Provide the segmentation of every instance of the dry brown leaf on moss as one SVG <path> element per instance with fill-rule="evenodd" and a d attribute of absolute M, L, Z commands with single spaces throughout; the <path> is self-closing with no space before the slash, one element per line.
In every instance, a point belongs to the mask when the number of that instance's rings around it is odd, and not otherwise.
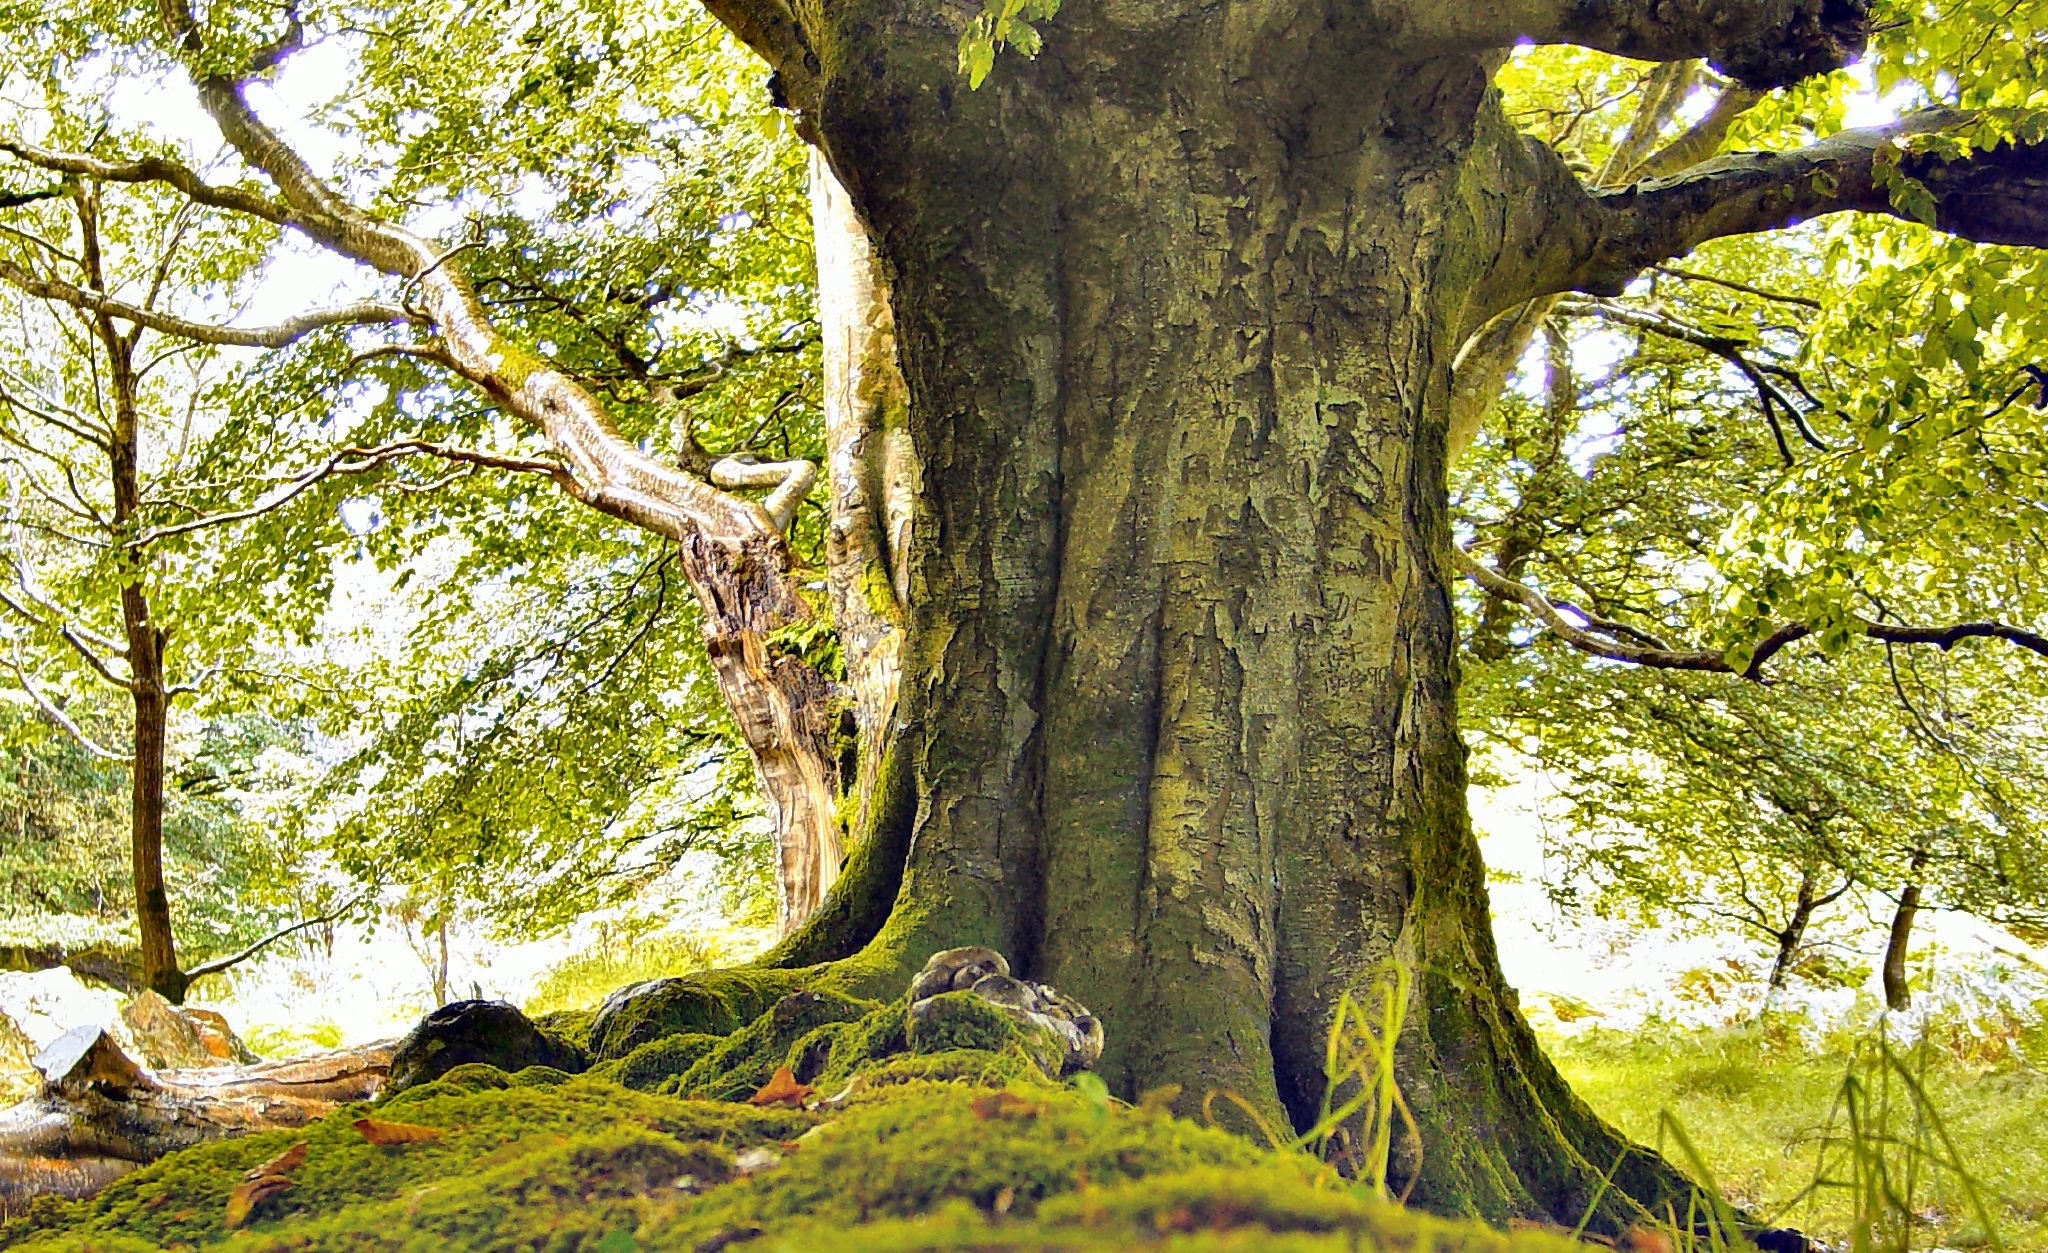
<path fill-rule="evenodd" d="M 298 1142 L 290 1146 L 276 1156 L 244 1173 L 244 1180 L 258 1180 L 268 1176 L 282 1176 L 291 1174 L 305 1162 L 309 1145 L 305 1142 Z"/>
<path fill-rule="evenodd" d="M 240 1184 L 229 1194 L 224 1215 L 224 1227 L 230 1230 L 236 1229 L 248 1222 L 257 1206 L 264 1200 L 292 1187 L 291 1180 L 281 1175 L 266 1175 Z"/>
<path fill-rule="evenodd" d="M 800 1108 L 804 1100 L 811 1095 L 813 1090 L 811 1086 L 798 1083 L 789 1067 L 785 1066 L 777 1069 L 768 1082 L 747 1099 L 749 1105 L 759 1106 L 785 1105 L 795 1108 Z"/>
<path fill-rule="evenodd" d="M 1007 1091 L 1000 1090 L 970 1099 L 970 1110 L 979 1118 L 985 1120 L 1004 1117 L 1036 1117 L 1044 1108 L 1041 1104 Z"/>
<path fill-rule="evenodd" d="M 389 1146 L 436 1141 L 444 1135 L 443 1129 L 407 1123 L 361 1118 L 354 1121 L 352 1125 L 370 1144 L 381 1146 Z"/>

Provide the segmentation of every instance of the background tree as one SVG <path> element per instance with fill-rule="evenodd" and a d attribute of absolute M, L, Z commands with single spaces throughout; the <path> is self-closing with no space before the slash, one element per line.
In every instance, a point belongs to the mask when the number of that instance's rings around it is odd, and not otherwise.
<path fill-rule="evenodd" d="M 177 1003 L 192 980 L 246 960 L 260 945 L 186 969 L 178 959 L 164 859 L 167 797 L 184 784 L 170 772 L 175 703 L 207 699 L 224 711 L 271 680 L 258 661 L 260 627 L 221 594 L 227 572 L 201 533 L 214 521 L 223 486 L 211 477 L 220 383 L 210 355 L 155 333 L 181 322 L 167 307 L 217 283 L 230 282 L 259 255 L 244 235 L 209 229 L 181 197 L 143 196 L 107 203 L 95 188 L 73 182 L 26 195 L 0 253 L 0 279 L 16 298 L 10 311 L 20 336 L 0 387 L 0 443 L 6 444 L 5 585 L 0 587 L 9 677 L 14 690 L 94 757 L 122 763 L 130 776 L 128 860 L 142 983 Z M 65 708 L 95 683 L 122 693 L 129 715 L 112 745 L 99 743 Z M 259 339 L 289 339 L 335 319 L 389 318 L 394 312 L 356 309 L 265 332 Z"/>

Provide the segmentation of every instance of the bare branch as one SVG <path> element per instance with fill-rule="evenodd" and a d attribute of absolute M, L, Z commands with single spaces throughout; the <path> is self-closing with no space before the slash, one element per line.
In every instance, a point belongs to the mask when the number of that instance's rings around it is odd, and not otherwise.
<path fill-rule="evenodd" d="M 132 754 L 121 754 L 105 748 L 94 740 L 43 693 L 29 674 L 21 657 L 18 638 L 10 641 L 8 662 L 20 688 L 42 712 L 91 755 L 101 759 L 121 763 L 133 763 Z"/>
<path fill-rule="evenodd" d="M 1586 615 L 1590 629 L 1571 623 L 1557 604 L 1534 589 L 1491 570 L 1458 545 L 1452 545 L 1452 559 L 1459 572 L 1486 591 L 1524 606 L 1560 639 L 1579 651 L 1611 660 L 1655 668 L 1725 673 L 1759 681 L 1764 665 L 1787 646 L 1814 633 L 1813 628 L 1800 622 L 1777 627 L 1756 647 L 1747 664 L 1739 669 L 1731 663 L 1724 649 L 1685 650 L 1654 647 L 1615 637 L 1619 634 L 1636 635 L 1632 628 L 1609 634 L 1617 625 Z M 2048 635 L 1993 621 L 1967 622 L 1938 627 L 1915 627 L 1851 618 L 1855 633 L 1880 642 L 1931 645 L 1946 651 L 1968 638 L 1997 638 L 2048 658 Z"/>
<path fill-rule="evenodd" d="M 1766 300 L 1816 310 L 1823 308 L 1819 301 L 1803 297 L 1774 292 L 1726 278 L 1667 265 L 1651 267 L 1657 273 L 1682 280 L 1714 285 Z"/>
<path fill-rule="evenodd" d="M 548 460 L 516 457 L 410 439 L 371 448 L 350 447 L 337 452 L 323 462 L 286 481 L 276 493 L 244 509 L 199 517 L 164 526 L 146 529 L 128 545 L 138 549 L 167 538 L 217 526 L 251 520 L 277 510 L 319 482 L 334 475 L 364 473 L 410 455 L 427 455 L 472 466 L 548 475 L 573 496 L 581 489 L 563 464 Z"/>
<path fill-rule="evenodd" d="M 395 305 L 369 301 L 303 314 L 271 326 L 243 328 L 194 321 L 150 310 L 59 280 L 38 277 L 0 257 L 0 278 L 30 296 L 53 300 L 100 315 L 114 318 L 195 342 L 221 346 L 280 349 L 317 330 L 335 326 L 395 324 L 419 321 L 415 316 Z"/>
<path fill-rule="evenodd" d="M 186 973 L 187 982 L 226 971 L 256 956 L 275 943 L 298 932 L 337 921 L 352 912 L 369 895 L 365 893 L 352 899 L 346 904 L 325 914 L 305 919 L 283 928 L 259 940 L 237 953 L 201 964 Z"/>
<path fill-rule="evenodd" d="M 210 185 L 195 171 L 181 163 L 161 157 L 146 157 L 131 161 L 111 161 L 85 154 L 52 150 L 0 136 L 0 152 L 27 164 L 48 171 L 77 175 L 108 182 L 166 184 L 199 204 L 254 216 L 279 225 L 292 225 L 292 214 L 286 207 L 250 189 Z"/>

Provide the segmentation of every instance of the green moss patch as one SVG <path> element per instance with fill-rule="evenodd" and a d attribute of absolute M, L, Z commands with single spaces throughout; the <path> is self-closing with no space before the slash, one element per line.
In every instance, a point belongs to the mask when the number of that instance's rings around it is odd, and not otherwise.
<path fill-rule="evenodd" d="M 806 1224 L 747 1246 L 764 1252 L 829 1247 L 849 1253 L 901 1253 L 928 1249 L 1113 1251 L 1142 1247 L 1170 1247 L 1176 1250 L 1315 1251 L 1400 1250 L 1404 1253 L 1584 1253 L 1585 1246 L 1558 1236 L 1532 1231 L 1506 1233 L 1410 1211 L 1337 1187 L 1312 1184 L 1284 1165 L 1269 1163 L 1253 1169 L 1206 1167 L 1075 1192 L 1050 1200 L 1026 1218 L 1001 1214 L 956 1201 L 918 1218 L 887 1220 L 858 1227 L 838 1238 L 822 1225 Z"/>
<path fill-rule="evenodd" d="M 697 1032 L 686 1032 L 665 1037 L 640 1046 L 621 1059 L 601 1064 L 594 1073 L 627 1087 L 645 1091 L 655 1090 L 666 1080 L 683 1074 L 696 1062 L 723 1043 L 723 1037 Z"/>
<path fill-rule="evenodd" d="M 162 1245 L 210 1243 L 224 1238 L 222 1219 L 229 1194 L 248 1170 L 300 1140 L 308 1144 L 306 1163 L 292 1175 L 293 1187 L 259 1207 L 252 1231 L 273 1223 L 299 1228 L 304 1219 L 405 1197 L 421 1198 L 541 1152 L 565 1152 L 601 1133 L 634 1128 L 683 1145 L 705 1142 L 721 1151 L 789 1140 L 817 1122 L 817 1116 L 797 1111 L 668 1099 L 584 1077 L 551 1086 L 515 1085 L 468 1092 L 449 1089 L 444 1076 L 376 1109 L 355 1105 L 299 1131 L 278 1131 L 207 1145 L 165 1158 L 112 1184 L 96 1198 L 53 1218 L 73 1236 L 125 1235 Z M 447 1129 L 439 1141 L 388 1147 L 372 1146 L 354 1129 L 352 1120 L 367 1116 Z M 306 1247 L 401 1248 L 404 1225 L 381 1213 L 351 1241 L 335 1237 Z"/>
<path fill-rule="evenodd" d="M 804 1138 L 779 1166 L 714 1192 L 652 1233 L 651 1245 L 686 1247 L 727 1227 L 779 1231 L 800 1221 L 851 1226 L 881 1218 L 920 1215 L 955 1197 L 990 1210 L 1007 1189 L 1012 1213 L 1027 1214 L 1043 1199 L 1073 1190 L 1201 1166 L 1248 1167 L 1277 1160 L 1302 1179 L 1313 1164 L 1280 1159 L 1229 1133 L 1154 1114 L 1093 1104 L 1069 1092 L 1034 1089 L 996 1094 L 952 1083 L 909 1082 L 856 1097 L 836 1120 Z"/>
<path fill-rule="evenodd" d="M 5 1234 L 34 1253 L 121 1253 L 179 1245 L 257 1251 L 686 1250 L 742 1232 L 758 1250 L 1063 1249 L 1399 1249 L 1425 1253 L 1558 1253 L 1579 1247 L 1536 1232 L 1503 1233 L 1404 1211 L 1348 1189 L 1304 1157 L 1266 1151 L 1235 1135 L 1156 1113 L 1102 1103 L 1050 1082 L 1017 1053 L 957 1050 L 895 1056 L 865 1071 L 865 1087 L 829 1115 L 665 1098 L 593 1078 L 460 1069 L 391 1103 L 403 1120 L 447 1129 L 440 1141 L 375 1148 L 349 1125 L 366 1110 L 357 1105 L 298 1133 L 274 1132 L 176 1154 L 115 1184 L 91 1202 L 37 1206 L 35 1232 L 18 1225 Z M 310 1149 L 289 1190 L 263 1201 L 247 1228 L 229 1233 L 221 1224 L 227 1196 L 247 1169 L 302 1139 Z M 888 1037 L 873 1013 L 837 1026 L 842 1040 Z M 1023 1082 L 991 1088 L 1007 1072 Z"/>
<path fill-rule="evenodd" d="M 832 992 L 795 992 L 778 1000 L 772 1009 L 744 1028 L 720 1042 L 659 1090 L 722 1100 L 744 1100 L 766 1083 L 778 1067 L 790 1064 L 792 1048 L 825 1025 L 858 1022 L 878 1008 L 874 1003 Z"/>

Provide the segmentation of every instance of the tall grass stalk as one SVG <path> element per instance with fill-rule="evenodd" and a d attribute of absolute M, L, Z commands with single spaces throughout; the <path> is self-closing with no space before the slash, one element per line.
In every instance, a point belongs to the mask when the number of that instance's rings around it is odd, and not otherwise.
<path fill-rule="evenodd" d="M 1220 1097 L 1243 1111 L 1273 1146 L 1305 1152 L 1321 1162 L 1346 1161 L 1353 1169 L 1352 1178 L 1383 1199 L 1388 1199 L 1393 1145 L 1397 1126 L 1405 1129 L 1419 1163 L 1422 1137 L 1395 1077 L 1395 1053 L 1414 983 L 1409 968 L 1389 958 L 1359 983 L 1341 993 L 1326 1039 L 1324 1072 L 1326 1080 L 1316 1119 L 1297 1134 L 1283 1134 L 1251 1103 L 1233 1091 L 1211 1091 L 1203 1101 L 1204 1114 L 1213 1121 L 1213 1103 Z M 1420 1171 L 1408 1171 L 1409 1182 L 1393 1200 L 1404 1204 Z M 1363 1115 L 1363 1123 L 1353 1128 L 1352 1120 Z"/>

